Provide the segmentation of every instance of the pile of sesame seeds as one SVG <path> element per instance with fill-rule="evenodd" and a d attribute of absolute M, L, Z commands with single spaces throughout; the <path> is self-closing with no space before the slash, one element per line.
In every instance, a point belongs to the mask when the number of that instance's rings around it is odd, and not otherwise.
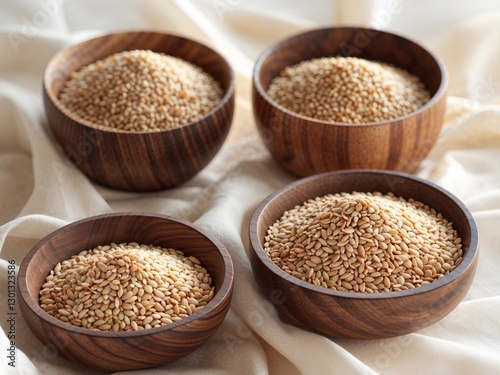
<path fill-rule="evenodd" d="M 97 125 L 132 132 L 145 132 L 166 130 L 182 126 L 202 118 L 218 105 L 222 97 L 222 89 L 214 79 L 200 68 L 182 59 L 148 50 L 134 50 L 114 54 L 84 67 L 78 71 L 73 73 L 59 94 L 60 103 L 78 117 Z"/>
<path fill-rule="evenodd" d="M 351 57 L 325 57 L 304 61 L 296 65 L 287 67 L 272 81 L 267 90 L 268 96 L 278 104 L 298 114 L 319 120 L 330 122 L 347 123 L 362 123 L 377 122 L 394 119 L 415 111 L 423 105 L 431 98 L 420 78 L 405 70 L 386 63 Z"/>
<path fill-rule="evenodd" d="M 39 298 L 41 308 L 58 319 L 77 326 L 102 331 L 136 331 L 161 326 L 178 321 L 189 316 L 207 304 L 214 297 L 214 289 L 210 275 L 197 258 L 189 256 L 178 250 L 134 243 L 113 244 L 83 251 L 69 259 L 57 264 L 47 277 L 42 287 Z"/>
<path fill-rule="evenodd" d="M 439 213 L 422 203 L 411 199 L 407 200 L 390 194 L 352 192 L 328 195 L 309 200 L 288 211 L 269 228 L 265 237 L 264 250 L 274 263 L 291 275 L 311 284 L 340 291 L 372 293 L 398 291 L 419 287 L 439 279 L 453 270 L 462 260 L 463 252 L 460 239 L 452 224 Z"/>

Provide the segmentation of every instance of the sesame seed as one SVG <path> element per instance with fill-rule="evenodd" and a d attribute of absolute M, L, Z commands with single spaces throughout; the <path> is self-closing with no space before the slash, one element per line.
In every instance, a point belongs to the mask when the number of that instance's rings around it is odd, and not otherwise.
<path fill-rule="evenodd" d="M 314 285 L 325 286 L 333 290 L 374 293 L 400 290 L 418 287 L 439 279 L 453 270 L 462 260 L 463 253 L 461 241 L 457 241 L 458 234 L 450 222 L 434 210 L 420 202 L 410 199 L 406 200 L 391 193 L 384 195 L 378 192 L 370 193 L 347 193 L 331 194 L 310 199 L 286 212 L 275 223 L 269 227 L 265 239 L 264 250 L 274 263 L 291 275 Z M 322 255 L 318 256 L 313 244 L 317 233 L 323 233 L 323 229 L 328 234 Z M 453 252 L 457 253 L 457 258 L 442 256 Z M 408 228 L 398 225 L 400 218 Z M 351 241 L 359 243 L 356 248 L 351 245 Z"/>
<path fill-rule="evenodd" d="M 116 332 L 138 330 L 164 325 L 190 315 L 206 305 L 213 298 L 214 292 L 211 276 L 198 259 L 192 256 L 186 257 L 183 252 L 169 248 L 164 248 L 133 243 L 107 246 L 84 251 L 68 260 L 58 263 L 50 273 L 49 278 L 40 291 L 40 306 L 48 313 L 63 321 L 85 328 Z M 187 308 L 174 310 L 164 316 L 165 320 L 159 319 L 158 313 L 166 311 L 162 304 L 172 300 Z M 84 265 L 87 270 L 86 282 L 82 283 L 75 275 Z M 121 277 L 117 280 L 117 269 L 121 269 Z M 97 274 L 108 279 L 94 278 Z M 201 277 L 204 283 L 195 282 Z M 107 281 L 106 286 L 102 287 L 103 281 Z M 132 283 L 127 280 L 137 280 Z"/>
<path fill-rule="evenodd" d="M 430 99 L 430 95 L 419 78 L 405 70 L 383 62 L 373 61 L 352 57 L 324 57 L 304 61 L 298 64 L 286 68 L 276 77 L 272 80 L 267 90 L 268 94 L 272 100 L 291 111 L 304 116 L 328 122 L 352 123 L 364 123 L 386 121 L 406 115 L 418 109 Z"/>
<path fill-rule="evenodd" d="M 100 127 L 112 128 L 130 132 L 147 132 L 171 129 L 199 120 L 215 108 L 222 98 L 222 90 L 219 84 L 207 73 L 199 67 L 179 58 L 147 50 L 134 50 L 114 54 L 82 68 L 71 75 L 59 94 L 60 103 L 75 115 Z"/>

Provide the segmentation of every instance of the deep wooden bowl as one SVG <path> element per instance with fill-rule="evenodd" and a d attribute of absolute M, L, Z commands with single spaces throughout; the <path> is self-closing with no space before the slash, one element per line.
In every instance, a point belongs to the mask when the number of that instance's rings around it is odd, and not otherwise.
<path fill-rule="evenodd" d="M 232 69 L 223 57 L 213 50 L 197 42 L 182 37 L 155 32 L 122 32 L 95 38 L 67 48 L 56 54 L 47 65 L 43 79 L 43 96 L 45 109 L 50 126 L 68 159 L 94 181 L 112 188 L 131 191 L 151 191 L 174 187 L 191 178 L 208 164 L 220 149 L 230 129 L 234 110 L 235 79 Z M 224 92 L 223 98 L 217 107 L 201 119 L 176 129 L 144 133 L 133 133 L 110 129 L 106 130 L 76 116 L 64 107 L 58 99 L 58 95 L 71 73 L 87 65 L 112 54 L 135 49 L 147 49 L 181 58 L 202 68 L 219 82 Z"/>
<path fill-rule="evenodd" d="M 429 153 L 439 134 L 444 118 L 447 82 L 447 74 L 444 66 L 434 55 L 418 44 L 395 34 L 364 28 L 338 27 L 310 31 L 291 37 L 268 48 L 257 60 L 253 74 L 253 107 L 254 115 L 262 140 L 278 164 L 296 175 L 303 176 L 335 170 L 368 168 L 414 172 L 424 157 Z M 329 56 L 351 56 L 391 63 L 420 77 L 432 95 L 431 100 L 418 110 L 408 115 L 389 121 L 375 123 L 353 124 L 334 123 L 317 120 L 297 114 L 275 103 L 266 93 L 269 83 L 286 67 L 306 60 Z"/>
<path fill-rule="evenodd" d="M 91 217 L 60 228 L 37 243 L 25 257 L 20 267 L 18 278 L 20 308 L 26 322 L 33 333 L 43 344 L 68 360 L 106 371 L 121 371 L 147 368 L 173 361 L 190 353 L 207 341 L 216 331 L 224 319 L 229 308 L 233 289 L 233 266 L 229 253 L 218 240 L 187 222 L 167 216 L 135 213 L 120 213 Z M 175 248 L 198 258 L 211 275 L 215 288 L 214 298 L 203 308 L 186 318 L 164 326 L 135 332 L 103 332 L 91 330 L 66 323 L 50 315 L 39 306 L 39 293 L 46 277 L 56 264 L 84 250 L 111 243 L 135 242 Z"/>
<path fill-rule="evenodd" d="M 324 173 L 299 180 L 277 191 L 265 199 L 255 210 L 250 223 L 251 262 L 255 277 L 262 291 L 275 305 L 283 320 L 326 336 L 361 339 L 373 339 L 397 336 L 413 332 L 437 322 L 454 309 L 465 296 L 473 280 L 478 258 L 478 236 L 476 224 L 467 208 L 453 195 L 436 185 L 400 172 L 368 170 L 349 170 Z M 308 199 L 327 194 L 351 191 L 393 193 L 406 199 L 413 198 L 425 203 L 435 209 L 452 222 L 462 240 L 464 253 L 463 260 L 453 271 L 436 281 L 414 289 L 374 294 L 336 291 L 313 285 L 290 275 L 273 263 L 263 250 L 264 238 L 268 228 L 287 210 L 301 204 Z"/>

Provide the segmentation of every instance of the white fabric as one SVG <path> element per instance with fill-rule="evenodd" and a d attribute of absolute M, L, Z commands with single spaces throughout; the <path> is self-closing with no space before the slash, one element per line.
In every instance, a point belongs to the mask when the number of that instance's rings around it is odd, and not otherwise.
<path fill-rule="evenodd" d="M 463 7 L 452 0 L 403 2 L 395 1 L 286 1 L 200 0 L 152 1 L 90 0 L 80 2 L 67 0 L 1 0 L 0 8 L 0 294 L 2 303 L 0 309 L 0 374 L 77 374 L 96 373 L 86 368 L 73 365 L 46 349 L 27 329 L 17 305 L 15 369 L 8 365 L 7 260 L 14 260 L 18 267 L 27 252 L 39 239 L 67 223 L 96 214 L 118 211 L 139 211 L 163 213 L 186 219 L 211 232 L 230 250 L 235 267 L 235 292 L 230 312 L 218 332 L 199 350 L 176 362 L 137 374 L 400 374 L 500 374 L 500 253 L 498 249 L 500 220 L 500 100 L 500 4 L 495 0 L 476 0 Z M 253 62 L 264 47 L 289 34 L 317 26 L 354 23 L 376 26 L 395 31 L 424 43 L 440 56 L 449 69 L 450 83 L 446 123 L 438 142 L 417 173 L 453 192 L 469 207 L 479 227 L 481 249 L 477 275 L 465 300 L 447 317 L 427 329 L 397 338 L 371 341 L 331 340 L 280 322 L 272 305 L 259 293 L 248 259 L 248 225 L 250 216 L 257 204 L 269 194 L 295 179 L 274 163 L 256 135 L 249 98 L 250 78 Z M 140 194 L 115 191 L 90 183 L 80 171 L 66 162 L 47 124 L 41 100 L 41 79 L 44 68 L 51 56 L 64 46 L 106 31 L 141 28 L 158 29 L 192 37 L 209 44 L 226 56 L 238 74 L 237 112 L 230 138 L 213 162 L 201 173 L 181 187 L 154 193 Z"/>

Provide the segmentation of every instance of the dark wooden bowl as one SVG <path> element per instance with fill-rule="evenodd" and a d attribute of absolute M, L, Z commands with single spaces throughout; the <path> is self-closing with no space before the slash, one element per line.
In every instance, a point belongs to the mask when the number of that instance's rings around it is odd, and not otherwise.
<path fill-rule="evenodd" d="M 397 336 L 413 332 L 437 322 L 454 309 L 465 296 L 473 280 L 478 258 L 478 235 L 475 223 L 467 208 L 454 196 L 436 185 L 400 172 L 368 170 L 330 172 L 308 177 L 282 188 L 265 199 L 255 210 L 250 223 L 251 262 L 255 277 L 262 291 L 274 304 L 284 320 L 296 325 L 330 337 L 339 337 L 361 339 L 373 339 Z M 310 198 L 327 194 L 351 191 L 393 193 L 406 199 L 413 198 L 427 204 L 435 209 L 452 222 L 462 240 L 464 253 L 463 260 L 453 271 L 436 281 L 414 289 L 374 294 L 336 291 L 313 285 L 290 275 L 273 263 L 263 250 L 264 238 L 268 228 L 286 211 Z"/>
<path fill-rule="evenodd" d="M 173 361 L 190 353 L 207 341 L 216 331 L 224 319 L 229 309 L 233 288 L 233 266 L 229 253 L 219 241 L 187 222 L 167 216 L 135 213 L 120 213 L 97 216 L 82 220 L 63 227 L 44 238 L 31 249 L 24 259 L 20 267 L 18 278 L 21 311 L 26 322 L 36 337 L 49 348 L 65 358 L 103 371 L 120 371 L 147 368 Z M 178 249 L 198 258 L 202 264 L 211 274 L 215 288 L 214 298 L 203 308 L 186 318 L 164 326 L 135 332 L 104 332 L 91 330 L 66 323 L 50 315 L 39 306 L 39 293 L 46 277 L 56 264 L 83 250 L 112 242 L 137 242 Z"/>
<path fill-rule="evenodd" d="M 303 176 L 340 169 L 387 169 L 413 173 L 434 145 L 440 131 L 444 118 L 447 82 L 447 74 L 444 66 L 434 55 L 416 43 L 397 35 L 386 32 L 362 28 L 338 27 L 310 31 L 291 37 L 268 48 L 257 60 L 253 74 L 253 107 L 254 115 L 262 140 L 278 164 L 295 175 Z M 406 116 L 390 121 L 376 123 L 346 124 L 321 121 L 299 115 L 275 103 L 266 93 L 269 83 L 286 67 L 305 60 L 328 56 L 351 56 L 391 63 L 420 77 L 432 95 L 431 100 L 418 110 Z"/>
<path fill-rule="evenodd" d="M 197 42 L 182 37 L 155 32 L 123 32 L 95 38 L 65 49 L 56 54 L 47 65 L 43 79 L 43 99 L 48 120 L 54 134 L 69 160 L 79 168 L 91 179 L 103 185 L 121 190 L 136 191 L 151 191 L 174 187 L 191 178 L 208 164 L 220 149 L 230 129 L 234 110 L 235 79 L 232 69 L 223 57 L 213 50 Z M 58 98 L 58 94 L 71 73 L 87 65 L 112 54 L 135 49 L 146 49 L 167 54 L 181 58 L 202 68 L 219 82 L 224 92 L 223 98 L 217 107 L 202 119 L 176 129 L 145 133 L 133 133 L 116 130 L 106 130 L 76 116 L 62 106 Z"/>

